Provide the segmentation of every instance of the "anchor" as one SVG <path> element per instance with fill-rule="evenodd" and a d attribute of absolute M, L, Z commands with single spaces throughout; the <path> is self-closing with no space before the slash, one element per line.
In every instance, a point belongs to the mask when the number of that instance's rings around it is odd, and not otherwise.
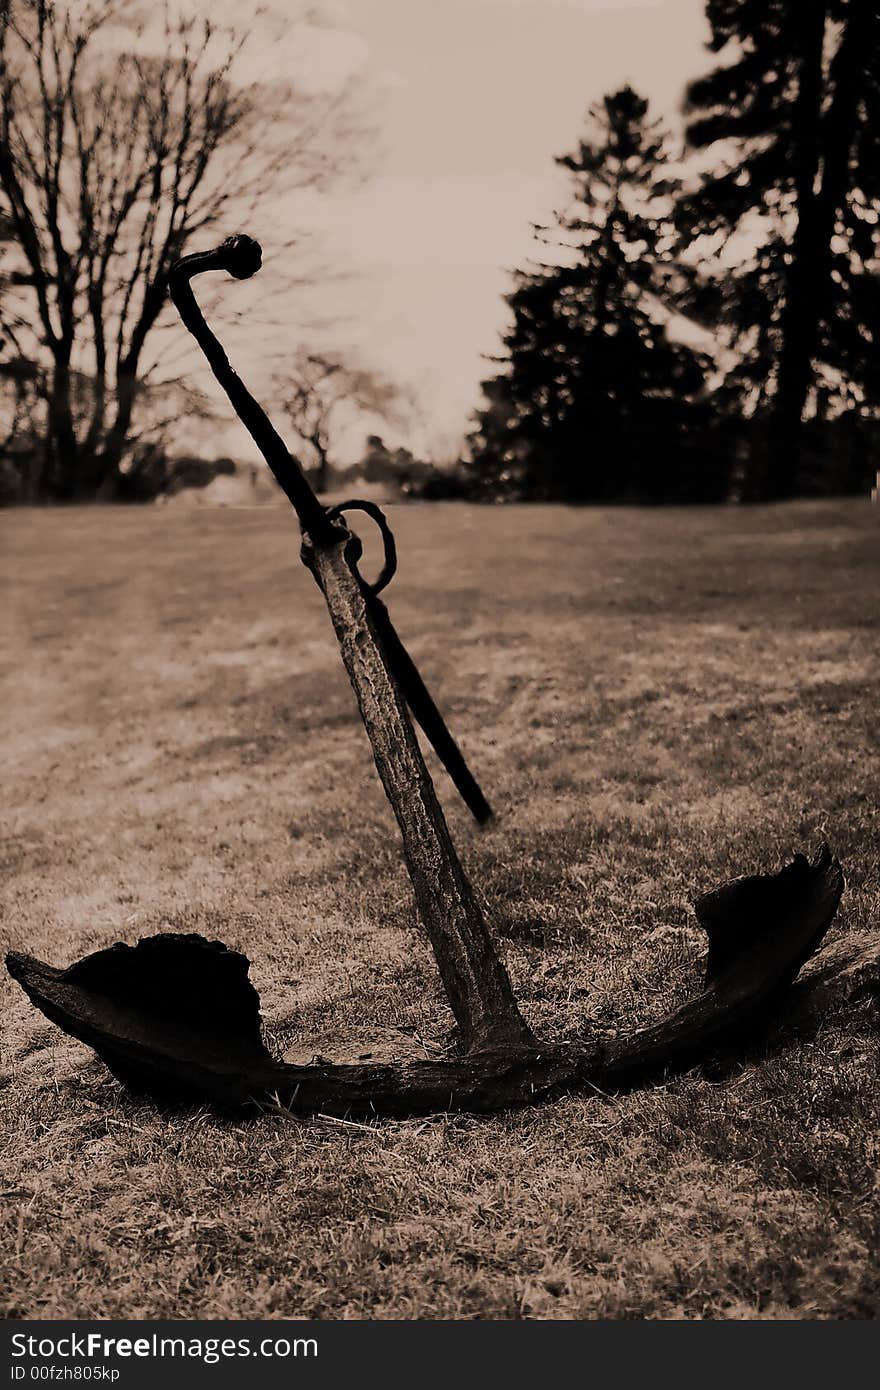
<path fill-rule="evenodd" d="M 271 1100 L 295 1112 L 343 1116 L 406 1115 L 443 1110 L 487 1111 L 533 1103 L 568 1090 L 620 1091 L 695 1065 L 753 1035 L 780 1010 L 803 964 L 818 950 L 838 908 L 844 884 L 840 863 L 825 844 L 810 861 L 801 853 L 777 872 L 736 878 L 699 897 L 694 908 L 710 944 L 703 990 L 655 1025 L 584 1043 L 541 1041 L 523 1018 L 484 910 L 456 850 L 411 722 L 417 720 L 476 820 L 485 821 L 492 811 L 397 632 L 380 594 L 396 573 L 396 547 L 387 519 L 375 504 L 355 499 L 326 509 L 313 492 L 302 468 L 233 368 L 196 302 L 191 282 L 197 274 L 216 270 L 244 280 L 260 270 L 262 249 L 251 237 L 236 235 L 211 251 L 184 256 L 168 276 L 171 299 L 300 520 L 303 560 L 324 596 L 385 793 L 396 817 L 417 906 L 457 1028 L 457 1055 L 391 1063 L 289 1065 L 272 1057 L 262 1039 L 258 998 L 245 956 L 195 934 L 160 934 L 93 953 L 62 969 L 16 952 L 6 956 L 8 969 L 38 1008 L 63 1030 L 91 1046 L 128 1090 L 164 1101 L 200 1101 L 237 1109 Z M 372 584 L 361 575 L 362 542 L 345 519 L 357 510 L 378 524 L 384 545 L 384 567 Z"/>

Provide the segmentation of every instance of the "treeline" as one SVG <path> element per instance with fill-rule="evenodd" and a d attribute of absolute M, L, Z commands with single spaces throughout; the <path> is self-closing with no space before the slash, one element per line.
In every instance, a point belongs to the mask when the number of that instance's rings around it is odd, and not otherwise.
<path fill-rule="evenodd" d="M 469 439 L 468 461 L 453 475 L 400 465 L 400 486 L 419 495 L 678 501 L 868 490 L 878 468 L 880 423 L 880 6 L 877 0 L 706 0 L 716 66 L 686 91 L 686 136 L 680 149 L 629 86 L 595 106 L 576 149 L 558 159 L 568 178 L 569 202 L 538 234 L 534 257 L 516 272 L 509 297 L 510 323 Z M 120 52 L 114 34 L 138 34 L 146 11 L 133 0 L 97 0 L 85 9 L 66 0 L 9 0 L 0 6 L 0 502 L 143 499 L 175 484 L 181 419 L 211 413 L 176 357 L 180 338 L 164 292 L 168 268 L 192 243 L 203 245 L 292 189 L 323 189 L 358 161 L 366 129 L 356 86 L 312 96 L 292 82 L 271 88 L 274 139 L 267 139 L 264 90 L 235 76 L 242 40 L 171 0 L 154 19 L 153 43 Z M 388 419 L 395 387 L 361 365 L 310 351 L 279 382 L 279 404 L 324 478 L 331 466 L 329 423 L 353 406 Z M 284 252 L 296 285 L 321 277 L 296 235 Z"/>
<path fill-rule="evenodd" d="M 719 64 L 686 91 L 686 146 L 677 149 L 642 97 L 627 86 L 590 110 L 587 131 L 573 152 L 557 159 L 569 176 L 570 204 L 540 229 L 534 261 L 516 272 L 508 303 L 512 320 L 495 373 L 481 385 L 484 397 L 458 487 L 469 495 L 673 501 L 787 497 L 797 492 L 866 492 L 878 466 L 880 402 L 880 6 L 867 0 L 708 0 L 711 42 Z"/>

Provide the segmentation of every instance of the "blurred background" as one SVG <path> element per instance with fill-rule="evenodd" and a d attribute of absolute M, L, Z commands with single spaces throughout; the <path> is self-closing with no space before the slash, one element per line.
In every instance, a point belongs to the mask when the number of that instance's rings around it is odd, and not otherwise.
<path fill-rule="evenodd" d="M 321 491 L 429 499 L 708 502 L 871 492 L 880 437 L 880 18 L 867 0 L 379 0 L 309 6 L 171 0 L 162 8 L 132 0 L 8 0 L 0 18 L 0 499 L 5 505 L 88 501 L 270 503 L 278 492 L 167 301 L 166 274 L 177 257 L 245 230 L 263 242 L 263 273 L 246 283 L 200 281 L 200 293 L 235 366 L 271 413 Z"/>

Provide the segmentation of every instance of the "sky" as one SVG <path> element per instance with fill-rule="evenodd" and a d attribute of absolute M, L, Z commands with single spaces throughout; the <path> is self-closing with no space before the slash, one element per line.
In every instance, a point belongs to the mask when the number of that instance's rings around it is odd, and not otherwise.
<path fill-rule="evenodd" d="M 415 393 L 419 405 L 407 439 L 416 449 L 454 456 L 479 398 L 479 381 L 492 371 L 484 356 L 498 352 L 510 271 L 530 255 L 531 227 L 563 202 L 564 183 L 553 158 L 575 146 L 588 105 L 627 81 L 650 99 L 654 113 L 678 125 L 684 83 L 710 65 L 701 0 L 332 0 L 332 27 L 292 28 L 285 42 L 278 42 L 271 14 L 256 19 L 245 76 L 270 81 L 282 68 L 319 90 L 333 88 L 354 75 L 373 91 L 379 136 L 370 179 L 361 186 L 281 209 L 280 225 L 312 225 L 328 258 L 347 272 L 344 284 L 326 289 L 325 307 L 343 316 L 334 333 L 359 359 L 397 378 Z M 242 0 L 235 0 L 236 17 L 244 20 Z M 352 434 L 342 452 L 357 452 Z"/>

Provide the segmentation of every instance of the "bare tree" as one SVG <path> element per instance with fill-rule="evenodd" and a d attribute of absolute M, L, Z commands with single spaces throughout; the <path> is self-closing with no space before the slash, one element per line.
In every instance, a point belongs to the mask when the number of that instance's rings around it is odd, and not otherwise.
<path fill-rule="evenodd" d="M 41 464 L 33 483 L 34 496 L 65 500 L 115 493 L 148 363 L 143 350 L 166 305 L 166 273 L 194 235 L 237 214 L 245 217 L 261 194 L 324 185 L 357 150 L 357 114 L 344 93 L 310 95 L 291 87 L 272 89 L 271 122 L 260 106 L 261 88 L 237 84 L 234 72 L 244 39 L 166 7 L 157 31 L 145 32 L 128 0 L 9 0 L 0 10 L 0 178 L 21 260 L 16 294 L 4 296 L 1 333 L 14 357 L 45 363 Z M 92 383 L 87 393 L 76 391 L 76 381 Z"/>
<path fill-rule="evenodd" d="M 343 416 L 359 412 L 389 420 L 398 418 L 401 402 L 400 388 L 372 370 L 346 362 L 338 355 L 303 352 L 295 358 L 281 386 L 281 406 L 297 437 L 312 450 L 316 463 L 312 473 L 312 481 L 318 493 L 326 490 L 329 476 L 333 430 Z"/>

